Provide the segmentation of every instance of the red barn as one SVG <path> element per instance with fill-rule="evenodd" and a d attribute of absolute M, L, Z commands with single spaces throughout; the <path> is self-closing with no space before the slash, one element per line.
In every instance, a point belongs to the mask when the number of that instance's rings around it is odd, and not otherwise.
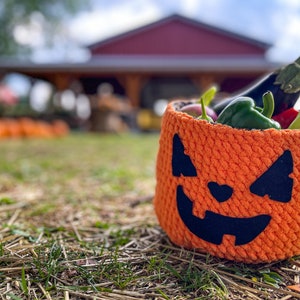
<path fill-rule="evenodd" d="M 208 56 L 245 56 L 263 58 L 266 50 L 270 45 L 228 32 L 212 26 L 177 15 L 173 15 L 169 17 L 156 22 L 119 35 L 94 44 L 89 47 L 93 56 L 104 55 L 122 55 L 130 56 L 134 55 L 159 56 L 195 56 L 198 58 Z"/>
<path fill-rule="evenodd" d="M 86 94 L 95 94 L 99 85 L 103 83 L 110 83 L 113 87 L 115 93 L 128 98 L 133 106 L 151 108 L 157 99 L 171 99 L 175 97 L 191 97 L 198 96 L 202 90 L 214 83 L 218 84 L 221 91 L 231 92 L 243 87 L 276 67 L 266 60 L 265 55 L 270 45 L 266 43 L 237 34 L 175 14 L 158 21 L 104 40 L 89 46 L 92 55 L 89 61 L 81 63 L 45 64 L 0 64 L 1 73 L 16 71 L 32 76 L 45 79 L 53 83 L 60 90 L 69 88 L 75 80 L 80 82 Z"/>
<path fill-rule="evenodd" d="M 107 69 L 115 69 L 115 73 L 118 72 L 118 82 L 125 89 L 125 93 L 135 106 L 151 107 L 156 99 L 182 96 L 187 97 L 198 95 L 201 91 L 213 83 L 218 83 L 222 91 L 231 92 L 244 86 L 274 67 L 265 59 L 265 52 L 271 45 L 242 36 L 178 15 L 172 15 L 164 19 L 94 44 L 89 47 L 92 54 L 92 61 L 101 65 L 105 65 Z M 116 76 L 111 72 L 113 78 L 106 78 L 115 86 L 116 92 L 122 92 L 114 80 Z"/>

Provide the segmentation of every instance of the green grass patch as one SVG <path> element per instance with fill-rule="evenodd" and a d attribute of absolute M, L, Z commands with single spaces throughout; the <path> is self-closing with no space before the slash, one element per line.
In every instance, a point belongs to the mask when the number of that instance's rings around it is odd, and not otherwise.
<path fill-rule="evenodd" d="M 174 246 L 159 227 L 153 211 L 152 200 L 155 189 L 155 163 L 158 146 L 158 134 L 128 134 L 120 135 L 86 134 L 77 133 L 62 139 L 43 140 L 37 139 L 0 141 L 0 295 L 5 299 L 168 299 L 295 299 L 300 295 L 286 287 L 297 284 L 298 269 L 300 265 L 299 258 L 274 264 L 252 266 L 243 264 L 238 264 Z"/>

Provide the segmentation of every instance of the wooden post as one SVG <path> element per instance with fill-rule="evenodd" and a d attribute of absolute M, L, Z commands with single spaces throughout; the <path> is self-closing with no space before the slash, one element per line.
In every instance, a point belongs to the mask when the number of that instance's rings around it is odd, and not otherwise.
<path fill-rule="evenodd" d="M 57 90 L 62 91 L 69 88 L 71 80 L 71 79 L 70 75 L 57 73 L 56 75 L 55 73 L 51 79 L 51 80 L 55 86 Z"/>
<path fill-rule="evenodd" d="M 126 94 L 133 108 L 138 108 L 140 105 L 140 98 L 141 86 L 142 80 L 141 75 L 137 74 L 126 74 L 123 79 L 122 82 L 124 82 L 124 86 Z"/>
<path fill-rule="evenodd" d="M 196 85 L 197 85 L 201 92 L 202 92 L 208 89 L 214 84 L 218 84 L 217 80 L 216 79 L 213 75 L 207 74 L 202 74 L 204 75 L 193 76 L 192 79 Z"/>

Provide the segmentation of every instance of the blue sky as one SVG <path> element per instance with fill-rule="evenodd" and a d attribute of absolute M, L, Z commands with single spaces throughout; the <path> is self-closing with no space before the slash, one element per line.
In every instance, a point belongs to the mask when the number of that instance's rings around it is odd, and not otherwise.
<path fill-rule="evenodd" d="M 160 19 L 173 13 L 181 14 L 188 17 L 269 43 L 273 45 L 267 55 L 270 60 L 282 62 L 289 62 L 295 60 L 300 54 L 300 0 L 183 0 L 92 0 L 93 6 L 93 10 L 80 13 L 65 25 L 65 29 L 69 40 L 65 43 L 82 46 L 99 41 L 106 38 L 146 24 Z M 73 59 L 79 59 L 85 57 L 86 52 L 79 49 L 73 53 Z M 36 57 L 41 59 L 44 52 L 39 49 L 36 53 Z"/>

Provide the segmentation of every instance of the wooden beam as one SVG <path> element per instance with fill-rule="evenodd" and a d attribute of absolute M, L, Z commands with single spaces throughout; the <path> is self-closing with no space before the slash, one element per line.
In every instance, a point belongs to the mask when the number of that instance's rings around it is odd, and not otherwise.
<path fill-rule="evenodd" d="M 62 91 L 69 88 L 70 84 L 71 84 L 72 78 L 70 75 L 61 73 L 57 73 L 52 75 L 50 81 L 54 84 L 57 89 L 57 90 Z"/>
<path fill-rule="evenodd" d="M 121 80 L 124 86 L 126 95 L 130 102 L 133 108 L 138 108 L 140 105 L 140 99 L 142 83 L 142 76 L 139 74 L 125 74 Z"/>
<path fill-rule="evenodd" d="M 193 76 L 191 77 L 193 81 L 198 87 L 200 91 L 204 91 L 208 89 L 214 84 L 219 84 L 218 80 L 215 75 L 209 74 L 201 74 L 203 75 L 199 75 Z"/>

